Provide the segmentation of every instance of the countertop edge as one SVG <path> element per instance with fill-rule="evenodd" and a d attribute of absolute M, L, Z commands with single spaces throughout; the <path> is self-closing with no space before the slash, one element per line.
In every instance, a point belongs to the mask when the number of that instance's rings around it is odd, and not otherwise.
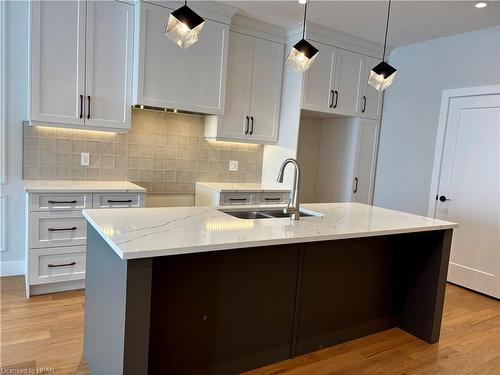
<path fill-rule="evenodd" d="M 121 259 L 125 260 L 124 254 L 122 250 L 108 237 L 91 217 L 91 216 L 87 214 L 86 209 L 82 210 L 82 215 L 84 216 L 88 223 L 92 225 L 92 226 L 99 234 L 104 240 L 114 251 Z M 145 258 L 143 257 L 137 257 L 140 258 Z"/>

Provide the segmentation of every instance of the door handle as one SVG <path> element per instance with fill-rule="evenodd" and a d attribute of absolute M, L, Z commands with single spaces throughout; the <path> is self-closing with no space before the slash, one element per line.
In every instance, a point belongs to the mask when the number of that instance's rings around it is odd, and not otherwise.
<path fill-rule="evenodd" d="M 80 95 L 80 110 L 79 117 L 80 119 L 83 118 L 83 95 Z"/>
<path fill-rule="evenodd" d="M 67 228 L 48 228 L 49 233 L 50 232 L 61 231 L 73 231 L 77 229 L 77 227 L 71 227 Z"/>
<path fill-rule="evenodd" d="M 359 181 L 357 177 L 354 178 L 355 186 L 353 190 L 353 193 L 357 193 L 358 189 L 358 183 Z"/>
<path fill-rule="evenodd" d="M 245 126 L 244 134 L 248 134 L 249 128 L 249 116 L 244 116 L 246 117 Z"/>
<path fill-rule="evenodd" d="M 366 96 L 363 96 L 363 107 L 361 113 L 365 113 L 366 109 L 366 106 L 367 100 Z"/>
<path fill-rule="evenodd" d="M 254 117 L 252 116 L 250 117 L 251 121 L 251 126 L 249 134 L 252 135 L 254 130 Z"/>
<path fill-rule="evenodd" d="M 87 119 L 90 119 L 91 113 L 91 96 L 89 96 L 91 95 L 87 96 L 88 102 L 88 108 Z"/>
<path fill-rule="evenodd" d="M 334 104 L 334 99 L 335 95 L 334 90 L 330 90 L 330 95 L 329 108 L 332 108 Z"/>
<path fill-rule="evenodd" d="M 438 199 L 440 200 L 438 201 L 443 202 L 451 200 L 445 197 L 447 196 L 441 195 L 440 197 L 439 195 L 439 199 L 438 196 L 436 196 L 436 200 L 438 200 Z"/>
<path fill-rule="evenodd" d="M 48 264 L 47 267 L 52 268 L 68 266 L 71 266 L 76 265 L 76 262 L 69 262 L 71 263 L 59 264 Z"/>
<path fill-rule="evenodd" d="M 334 92 L 335 92 L 335 103 L 333 107 L 333 108 L 337 108 L 338 104 L 339 97 L 339 93 L 336 89 Z"/>

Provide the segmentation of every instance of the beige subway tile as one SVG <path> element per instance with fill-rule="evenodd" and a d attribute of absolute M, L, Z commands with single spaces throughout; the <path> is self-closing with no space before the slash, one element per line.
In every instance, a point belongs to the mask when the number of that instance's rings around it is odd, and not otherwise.
<path fill-rule="evenodd" d="M 70 139 L 57 139 L 56 142 L 56 151 L 59 153 L 68 153 L 72 152 L 72 140 Z"/>
<path fill-rule="evenodd" d="M 167 126 L 166 127 L 167 122 L 164 120 L 156 120 L 153 125 L 155 134 L 166 134 L 166 130 Z"/>
<path fill-rule="evenodd" d="M 177 160 L 175 159 L 166 159 L 165 164 L 165 169 L 170 170 L 172 170 L 176 169 L 177 165 Z"/>
<path fill-rule="evenodd" d="M 110 169 L 106 168 L 102 168 L 101 170 L 100 168 L 100 176 L 101 180 L 109 181 L 113 180 L 114 176 L 114 171 L 111 167 Z"/>
<path fill-rule="evenodd" d="M 152 133 L 141 133 L 141 144 L 144 145 L 152 145 L 154 142 L 154 137 Z"/>
<path fill-rule="evenodd" d="M 38 138 L 32 137 L 24 137 L 24 141 L 23 143 L 24 147 L 24 151 L 34 152 L 38 152 L 39 150 L 39 145 Z"/>
<path fill-rule="evenodd" d="M 99 131 L 94 131 L 90 130 L 86 132 L 86 137 L 88 141 L 101 142 L 102 140 L 101 132 Z"/>
<path fill-rule="evenodd" d="M 40 155 L 40 165 L 43 166 L 55 166 L 56 164 L 56 154 L 53 152 L 41 152 Z"/>
<path fill-rule="evenodd" d="M 59 180 L 70 180 L 71 178 L 71 168 L 69 167 L 57 167 L 56 170 L 56 179 Z"/>
<path fill-rule="evenodd" d="M 23 128 L 23 133 L 24 137 L 38 137 L 39 135 L 38 127 L 36 126 L 24 125 Z"/>
<path fill-rule="evenodd" d="M 165 154 L 166 158 L 175 159 L 177 158 L 177 147 L 167 147 L 166 150 Z"/>
<path fill-rule="evenodd" d="M 209 148 L 209 160 L 213 161 L 217 161 L 220 160 L 220 151 L 216 149 Z"/>
<path fill-rule="evenodd" d="M 89 167 L 92 168 L 99 168 L 101 165 L 101 155 L 97 154 L 90 154 L 89 157 Z"/>
<path fill-rule="evenodd" d="M 98 168 L 86 168 L 86 179 L 89 180 L 100 180 L 100 169 Z"/>
<path fill-rule="evenodd" d="M 167 192 L 177 192 L 176 182 L 165 182 L 164 185 L 164 191 Z"/>
<path fill-rule="evenodd" d="M 38 127 L 38 136 L 44 138 L 55 138 L 56 136 L 56 129 L 51 127 Z"/>
<path fill-rule="evenodd" d="M 147 157 L 152 158 L 153 156 L 153 147 L 150 145 L 143 145 L 145 144 L 141 145 L 141 154 L 140 152 L 141 157 Z"/>
<path fill-rule="evenodd" d="M 177 160 L 176 163 L 176 170 L 181 171 L 186 170 L 187 168 L 187 160 Z"/>
<path fill-rule="evenodd" d="M 38 152 L 33 152 L 25 151 L 24 154 L 23 163 L 24 161 L 24 166 L 38 166 L 40 163 L 40 157 Z"/>
<path fill-rule="evenodd" d="M 164 183 L 162 182 L 157 182 L 153 181 L 151 185 L 152 186 L 151 191 L 154 193 L 160 193 L 164 192 Z"/>
<path fill-rule="evenodd" d="M 128 145 L 126 144 L 120 143 L 116 143 L 115 146 L 115 155 L 124 156 L 126 156 L 128 153 Z"/>
<path fill-rule="evenodd" d="M 77 168 L 73 167 L 72 169 L 71 167 L 71 179 L 74 180 L 85 180 L 86 178 L 86 172 L 85 168 Z"/>
<path fill-rule="evenodd" d="M 140 173 L 140 181 L 145 181 L 147 182 L 152 181 L 152 170 L 141 170 Z"/>
<path fill-rule="evenodd" d="M 189 151 L 187 148 L 179 147 L 178 146 L 177 153 L 177 159 L 183 160 L 187 160 L 189 157 Z"/>
<path fill-rule="evenodd" d="M 177 139 L 177 146 L 180 147 L 187 147 L 188 145 L 188 137 L 186 136 L 178 136 Z"/>
<path fill-rule="evenodd" d="M 87 142 L 87 152 L 92 153 L 100 154 L 101 152 L 101 143 L 100 141 L 96 141 L 92 140 Z"/>
<path fill-rule="evenodd" d="M 155 145 L 153 149 L 153 157 L 156 158 L 160 158 L 164 159 L 166 154 L 166 150 L 165 146 L 163 146 Z"/>
<path fill-rule="evenodd" d="M 55 152 L 56 150 L 56 142 L 55 138 L 40 138 L 39 141 L 39 150 L 42 151 Z"/>
<path fill-rule="evenodd" d="M 124 168 L 115 168 L 114 171 L 114 180 L 119 181 L 127 180 L 127 170 Z"/>
<path fill-rule="evenodd" d="M 200 122 L 200 120 L 199 118 L 195 118 L 193 117 L 190 122 L 189 129 L 189 134 L 192 136 L 203 136 L 204 134 L 204 124 Z"/>
<path fill-rule="evenodd" d="M 206 182 L 210 181 L 209 177 L 209 173 L 206 171 L 202 172 L 198 171 L 196 179 L 196 181 L 201 182 Z"/>
<path fill-rule="evenodd" d="M 238 183 L 245 183 L 246 181 L 246 174 L 244 173 L 239 173 L 237 174 L 238 178 L 237 176 L 238 180 Z"/>
<path fill-rule="evenodd" d="M 131 156 L 140 156 L 141 152 L 141 147 L 139 144 L 135 145 L 129 144 L 128 149 L 128 155 Z"/>
<path fill-rule="evenodd" d="M 127 180 L 130 181 L 140 181 L 140 170 L 136 169 L 127 169 Z"/>
<path fill-rule="evenodd" d="M 178 133 L 178 124 L 174 121 L 168 121 L 166 125 L 166 134 L 170 136 L 176 136 Z"/>
<path fill-rule="evenodd" d="M 130 157 L 129 155 L 128 159 L 127 164 L 128 162 L 127 168 L 134 169 L 140 169 L 140 158 L 138 157 Z"/>
<path fill-rule="evenodd" d="M 114 156 L 103 156 L 105 155 L 101 156 L 101 168 L 113 168 L 114 166 Z"/>
<path fill-rule="evenodd" d="M 209 168 L 209 164 L 208 160 L 200 160 L 198 164 L 198 171 L 201 172 L 208 172 Z"/>
<path fill-rule="evenodd" d="M 151 158 L 141 158 L 140 161 L 140 169 L 143 170 L 152 170 L 153 168 L 153 159 Z"/>
<path fill-rule="evenodd" d="M 116 138 L 116 133 L 108 132 L 102 132 L 101 135 L 101 139 L 103 142 L 114 143 Z"/>
<path fill-rule="evenodd" d="M 55 166 L 53 167 L 41 167 L 40 170 L 40 179 L 45 180 L 51 180 L 56 178 L 56 170 Z"/>
<path fill-rule="evenodd" d="M 87 131 L 85 130 L 74 130 L 72 133 L 72 139 L 75 140 L 87 140 Z"/>
<path fill-rule="evenodd" d="M 198 158 L 201 162 L 201 160 L 205 160 L 205 161 L 209 160 L 209 152 L 208 148 L 206 149 L 199 149 L 198 152 Z"/>
<path fill-rule="evenodd" d="M 188 181 L 188 173 L 189 172 L 185 171 L 178 170 L 176 173 L 176 182 L 179 183 L 187 183 Z"/>
<path fill-rule="evenodd" d="M 114 159 L 114 167 L 117 168 L 125 168 L 125 170 L 128 166 L 128 161 L 127 157 L 123 156 L 116 156 Z"/>
<path fill-rule="evenodd" d="M 164 180 L 165 175 L 165 171 L 163 170 L 153 170 L 152 179 L 153 182 L 163 182 Z"/>
<path fill-rule="evenodd" d="M 102 142 L 101 145 L 101 154 L 104 155 L 114 155 L 115 151 L 115 145 L 114 143 L 106 142 Z"/>
<path fill-rule="evenodd" d="M 155 134 L 154 137 L 154 144 L 157 145 L 166 145 L 166 141 L 167 137 L 166 134 Z"/>
<path fill-rule="evenodd" d="M 87 152 L 87 141 L 85 140 L 75 140 L 75 138 L 72 142 L 72 152 L 74 153 L 78 153 Z"/>
<path fill-rule="evenodd" d="M 188 165 L 187 169 L 190 171 L 197 171 L 198 169 L 198 160 L 188 160 Z"/>
<path fill-rule="evenodd" d="M 226 150 L 221 150 L 220 152 L 220 156 L 219 160 L 222 161 L 227 161 L 231 160 L 230 155 L 230 151 Z"/>
<path fill-rule="evenodd" d="M 72 154 L 72 164 L 74 167 L 81 166 L 81 155 L 79 154 Z"/>
<path fill-rule="evenodd" d="M 178 134 L 181 136 L 188 136 L 190 131 L 189 128 L 189 121 L 182 121 L 178 123 Z"/>
<path fill-rule="evenodd" d="M 56 165 L 59 166 L 71 166 L 72 162 L 72 154 L 68 153 L 57 153 L 56 156 Z"/>
<path fill-rule="evenodd" d="M 56 131 L 56 137 L 59 138 L 67 138 L 71 139 L 73 136 L 73 129 L 61 128 L 57 128 Z"/>
<path fill-rule="evenodd" d="M 165 167 L 165 159 L 163 158 L 153 158 L 153 169 L 164 169 Z"/>
<path fill-rule="evenodd" d="M 166 172 L 165 170 L 164 181 L 167 182 L 175 182 L 176 180 L 176 171 L 172 170 L 167 170 Z"/>
<path fill-rule="evenodd" d="M 195 171 L 188 171 L 187 174 L 187 182 L 190 183 L 194 183 L 196 182 L 196 178 L 197 174 Z"/>
<path fill-rule="evenodd" d="M 25 166 L 24 169 L 23 174 L 23 178 L 26 179 L 40 179 L 40 169 L 39 167 Z"/>
<path fill-rule="evenodd" d="M 140 133 L 128 133 L 128 143 L 129 145 L 134 144 L 140 144 L 140 141 L 141 137 Z"/>

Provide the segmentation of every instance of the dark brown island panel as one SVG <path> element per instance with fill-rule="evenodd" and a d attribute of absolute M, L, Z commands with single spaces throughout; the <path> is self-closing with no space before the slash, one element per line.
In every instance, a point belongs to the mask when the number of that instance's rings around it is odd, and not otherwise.
<path fill-rule="evenodd" d="M 88 224 L 84 348 L 86 360 L 93 374 L 234 374 L 276 362 L 394 327 L 398 327 L 429 343 L 437 342 L 439 338 L 452 233 L 452 229 L 327 241 L 270 246 L 126 260 L 122 260 L 92 227 Z"/>

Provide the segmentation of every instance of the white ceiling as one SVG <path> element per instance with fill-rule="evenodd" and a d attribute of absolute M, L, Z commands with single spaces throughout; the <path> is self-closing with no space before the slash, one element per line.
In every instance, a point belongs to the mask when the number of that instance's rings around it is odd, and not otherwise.
<path fill-rule="evenodd" d="M 500 1 L 488 1 L 488 7 L 481 9 L 476 9 L 473 1 L 413 1 L 399 0 L 392 2 L 388 41 L 389 46 L 396 47 L 449 35 L 500 25 Z M 308 6 L 308 20 L 324 26 L 376 42 L 383 42 L 386 15 L 387 11 L 387 1 L 339 1 L 311 0 Z M 240 9 L 240 14 L 285 27 L 296 25 L 302 21 L 303 13 L 303 6 L 292 0 L 270 1 L 234 1 L 222 1 Z"/>

